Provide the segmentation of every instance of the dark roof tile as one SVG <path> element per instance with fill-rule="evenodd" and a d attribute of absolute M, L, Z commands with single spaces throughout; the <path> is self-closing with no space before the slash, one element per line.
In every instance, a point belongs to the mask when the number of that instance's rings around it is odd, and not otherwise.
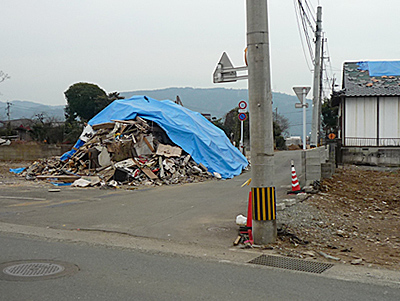
<path fill-rule="evenodd" d="M 358 62 L 345 62 L 343 68 L 343 78 L 344 76 L 343 85 L 343 89 L 344 95 L 349 97 L 364 96 L 400 96 L 400 76 L 380 76 L 370 77 L 368 70 L 363 70 L 359 69 Z"/>

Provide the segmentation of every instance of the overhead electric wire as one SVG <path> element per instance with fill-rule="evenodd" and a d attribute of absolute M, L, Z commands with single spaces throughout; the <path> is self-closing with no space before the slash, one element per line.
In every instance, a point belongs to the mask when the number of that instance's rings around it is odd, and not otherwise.
<path fill-rule="evenodd" d="M 298 0 L 299 7 L 299 11 L 303 12 L 300 14 L 303 28 L 304 34 L 306 39 L 310 54 L 310 58 L 311 56 L 313 63 L 314 61 L 314 57 L 312 45 L 311 40 L 309 34 L 309 29 L 314 35 L 314 27 L 307 15 L 307 14 L 304 9 L 300 0 Z"/>
<path fill-rule="evenodd" d="M 308 0 L 294 0 L 294 4 L 298 29 L 300 35 L 300 39 L 304 56 L 308 67 L 311 72 L 315 64 L 314 47 L 314 36 L 316 32 L 316 18 L 314 15 L 314 8 Z M 329 98 L 334 84 L 334 76 L 335 76 L 330 57 L 330 53 L 326 37 L 323 37 L 326 46 L 322 55 L 322 67 L 321 90 L 323 98 Z M 309 56 L 307 54 L 306 48 L 308 48 Z M 311 60 L 311 66 L 310 68 L 309 57 Z M 340 72 L 340 69 L 336 70 Z"/>
<path fill-rule="evenodd" d="M 313 20 L 314 24 L 316 24 L 316 20 L 314 16 L 314 12 L 315 11 L 311 10 L 310 5 L 309 5 L 307 0 L 304 1 L 306 5 L 310 15 L 311 15 L 311 17 Z"/>
<path fill-rule="evenodd" d="M 308 34 L 307 25 L 305 23 L 304 18 L 300 19 L 302 20 L 303 29 L 306 39 L 307 44 L 309 51 L 312 62 L 314 62 L 314 55 L 311 40 Z"/>
<path fill-rule="evenodd" d="M 300 25 L 300 21 L 299 19 L 301 15 L 300 12 L 300 10 L 297 5 L 298 1 L 299 0 L 294 0 L 294 5 L 296 18 L 299 32 L 300 38 L 301 43 L 303 52 L 306 62 L 307 66 L 311 73 L 312 69 L 310 66 L 306 52 L 306 51 L 303 39 L 302 30 Z M 311 62 L 312 63 L 313 61 L 313 57 Z"/>

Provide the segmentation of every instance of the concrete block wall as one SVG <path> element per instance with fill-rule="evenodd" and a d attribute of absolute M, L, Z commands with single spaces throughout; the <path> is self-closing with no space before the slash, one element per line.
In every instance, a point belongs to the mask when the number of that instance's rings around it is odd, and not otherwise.
<path fill-rule="evenodd" d="M 358 147 L 342 147 L 342 157 L 343 163 L 364 165 L 381 166 L 391 166 L 396 167 L 400 166 L 400 148 L 389 147 L 385 148 L 379 147 L 368 147 L 364 148 Z"/>
<path fill-rule="evenodd" d="M 291 174 L 290 161 L 293 160 L 297 176 L 301 186 L 310 185 L 316 180 L 320 181 L 323 177 L 330 177 L 333 175 L 336 166 L 334 160 L 330 159 L 332 155 L 328 146 L 320 147 L 304 151 L 303 150 L 279 152 L 275 153 L 275 158 L 274 162 L 275 166 L 275 177 L 282 177 L 279 182 L 286 183 L 288 186 L 291 185 Z M 281 172 L 286 170 L 288 172 Z"/>

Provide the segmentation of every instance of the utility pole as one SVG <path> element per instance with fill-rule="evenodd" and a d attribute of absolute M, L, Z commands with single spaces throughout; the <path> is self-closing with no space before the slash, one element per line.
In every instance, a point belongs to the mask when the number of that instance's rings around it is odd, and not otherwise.
<path fill-rule="evenodd" d="M 248 60 L 248 85 L 250 116 L 251 165 L 252 175 L 251 187 L 252 193 L 253 224 L 252 226 L 254 241 L 257 244 L 263 244 L 274 243 L 277 237 L 276 214 L 276 193 L 273 185 L 274 173 L 273 125 L 271 79 L 270 74 L 269 39 L 268 28 L 268 13 L 267 0 L 246 0 L 247 14 L 247 38 Z"/>
<path fill-rule="evenodd" d="M 8 100 L 6 103 L 6 106 L 7 104 L 6 109 L 7 113 L 6 113 L 8 121 L 7 126 L 7 134 L 9 135 L 11 132 L 11 123 L 10 121 L 11 117 L 10 112 L 10 108 L 12 104 Z"/>
<path fill-rule="evenodd" d="M 8 118 L 8 123 L 10 123 L 10 108 L 12 104 L 12 102 L 11 104 L 8 100 L 6 103 L 7 107 L 6 108 L 7 113 L 6 114 Z"/>
<path fill-rule="evenodd" d="M 323 97 L 322 99 L 323 91 L 323 82 L 324 62 L 324 58 L 325 60 L 324 53 L 324 49 L 325 39 L 322 33 L 321 45 L 321 49 L 320 76 L 319 95 L 319 102 L 318 100 L 319 105 L 318 122 L 317 129 L 318 133 L 319 141 L 321 141 L 322 135 L 321 127 L 322 109 L 322 103 Z"/>
<path fill-rule="evenodd" d="M 313 90 L 313 109 L 312 124 L 312 128 L 310 140 L 310 146 L 315 148 L 318 144 L 318 137 L 319 127 L 318 129 L 320 106 L 320 101 L 319 97 L 320 83 L 321 58 L 321 53 L 322 19 L 322 7 L 318 5 L 317 10 L 317 19 L 315 37 L 316 40 L 315 45 L 314 75 Z"/>

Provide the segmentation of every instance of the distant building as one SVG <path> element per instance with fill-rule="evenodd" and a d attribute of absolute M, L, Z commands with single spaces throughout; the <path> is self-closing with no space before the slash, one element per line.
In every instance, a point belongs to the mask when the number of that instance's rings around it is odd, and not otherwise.
<path fill-rule="evenodd" d="M 285 143 L 288 148 L 291 145 L 295 145 L 299 146 L 303 144 L 302 138 L 299 136 L 291 136 L 293 137 L 289 137 L 285 139 Z"/>
<path fill-rule="evenodd" d="M 334 105 L 339 105 L 339 137 L 344 147 L 381 147 L 400 146 L 400 61 L 362 61 L 360 62 L 345 62 L 343 68 L 343 75 L 342 90 L 335 92 L 332 98 Z"/>
<path fill-rule="evenodd" d="M 31 119 L 24 118 L 22 119 L 16 119 L 8 121 L 6 120 L 0 121 L 0 128 L 6 128 L 9 122 L 10 124 L 11 129 L 15 129 L 21 127 L 26 127 L 24 128 L 31 127 L 34 125 L 34 121 Z"/>

